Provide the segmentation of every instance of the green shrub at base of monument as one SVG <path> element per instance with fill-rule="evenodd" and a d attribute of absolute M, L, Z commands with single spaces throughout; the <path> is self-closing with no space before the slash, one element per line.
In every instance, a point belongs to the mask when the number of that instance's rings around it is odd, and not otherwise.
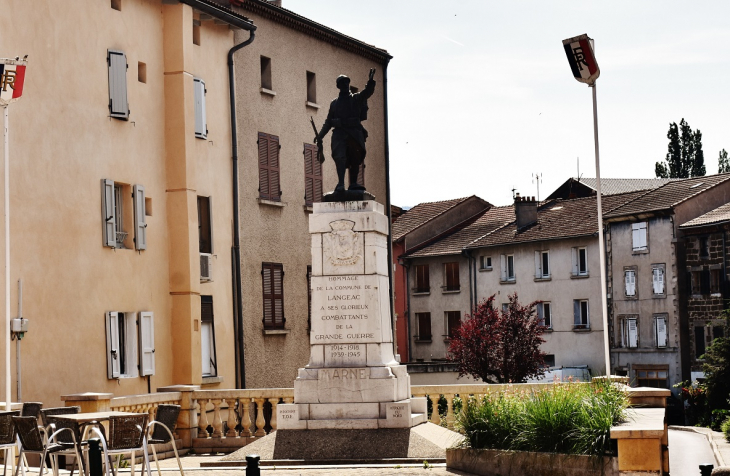
<path fill-rule="evenodd" d="M 471 401 L 461 413 L 457 421 L 465 436 L 465 444 L 476 449 L 497 449 L 601 456 L 613 453 L 610 437 L 610 428 L 623 421 L 628 403 L 628 398 L 622 390 L 609 382 L 596 382 L 588 384 L 558 384 L 537 390 L 495 394 Z"/>

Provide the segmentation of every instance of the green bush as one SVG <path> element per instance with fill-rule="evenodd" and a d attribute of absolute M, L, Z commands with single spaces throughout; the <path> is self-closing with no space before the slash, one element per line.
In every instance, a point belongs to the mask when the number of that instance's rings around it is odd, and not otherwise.
<path fill-rule="evenodd" d="M 472 402 L 460 414 L 457 421 L 466 436 L 466 441 L 473 448 L 483 448 L 591 455 L 611 454 L 610 428 L 623 420 L 628 401 L 624 392 L 606 381 L 587 384 L 558 384 L 531 392 L 524 391 L 512 394 L 493 394 Z"/>
<path fill-rule="evenodd" d="M 729 443 L 730 441 L 730 417 L 729 417 L 722 423 L 721 428 L 721 430 L 724 434 L 725 438 Z"/>

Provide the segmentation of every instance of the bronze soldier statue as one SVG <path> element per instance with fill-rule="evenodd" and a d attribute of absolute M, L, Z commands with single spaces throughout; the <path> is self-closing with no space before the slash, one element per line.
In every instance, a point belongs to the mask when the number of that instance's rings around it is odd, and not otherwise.
<path fill-rule="evenodd" d="M 340 92 L 338 97 L 332 100 L 327 117 L 321 130 L 314 139 L 322 151 L 322 141 L 331 128 L 335 128 L 331 139 L 332 157 L 335 162 L 338 176 L 338 183 L 335 189 L 335 193 L 345 191 L 344 177 L 345 171 L 349 169 L 349 191 L 364 191 L 366 188 L 357 183 L 359 167 L 363 162 L 366 154 L 365 142 L 368 134 L 360 122 L 367 119 L 367 99 L 373 94 L 376 83 L 373 78 L 376 70 L 372 68 L 369 73 L 369 77 L 366 87 L 361 91 L 354 94 L 350 92 L 350 78 L 344 75 L 340 75 L 335 82 Z M 320 161 L 324 160 L 322 155 Z"/>

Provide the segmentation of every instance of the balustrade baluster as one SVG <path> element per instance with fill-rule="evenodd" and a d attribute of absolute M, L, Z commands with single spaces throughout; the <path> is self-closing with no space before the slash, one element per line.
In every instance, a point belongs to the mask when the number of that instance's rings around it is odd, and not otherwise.
<path fill-rule="evenodd" d="M 265 424 L 264 412 L 263 410 L 265 399 L 261 398 L 255 398 L 254 400 L 257 406 L 257 415 L 255 423 L 256 425 L 256 430 L 253 436 L 261 437 L 266 435 L 264 428 Z"/>
<path fill-rule="evenodd" d="M 447 426 L 450 430 L 454 428 L 454 417 L 453 404 L 454 394 L 445 394 L 444 396 L 446 400 L 447 404 L 447 413 L 446 418 Z"/>
<path fill-rule="evenodd" d="M 270 422 L 271 430 L 270 434 L 276 431 L 277 423 L 277 407 L 279 399 L 278 397 L 276 398 L 270 398 L 267 400 L 271 403 L 272 409 L 272 414 Z"/>
<path fill-rule="evenodd" d="M 208 438 L 208 433 L 207 429 L 208 425 L 207 412 L 207 405 L 209 401 L 208 399 L 199 399 L 198 402 L 200 413 L 198 424 L 199 433 L 198 436 L 200 438 Z"/>
<path fill-rule="evenodd" d="M 441 421 L 439 413 L 439 403 L 440 395 L 433 396 L 429 395 L 427 397 L 432 403 L 432 413 L 430 421 L 436 425 L 440 425 Z"/>
<path fill-rule="evenodd" d="M 237 399 L 233 398 L 228 400 L 228 415 L 227 422 L 228 430 L 226 434 L 227 437 L 237 437 L 236 424 L 237 424 L 235 408 Z"/>
<path fill-rule="evenodd" d="M 250 426 L 251 428 L 250 407 L 253 399 L 247 398 L 242 398 L 239 403 L 240 412 L 242 429 L 241 434 L 242 437 L 250 437 L 251 435 Z"/>
<path fill-rule="evenodd" d="M 220 438 L 222 435 L 222 422 L 220 413 L 221 399 L 216 399 L 212 400 L 214 408 L 213 427 L 213 431 L 212 438 Z"/>
<path fill-rule="evenodd" d="M 292 397 L 283 397 L 283 402 L 286 404 L 290 404 L 294 403 L 294 398 Z"/>

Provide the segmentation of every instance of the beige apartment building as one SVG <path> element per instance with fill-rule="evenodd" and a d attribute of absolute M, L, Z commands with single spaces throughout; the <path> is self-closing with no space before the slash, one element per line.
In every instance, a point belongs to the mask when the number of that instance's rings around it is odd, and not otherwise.
<path fill-rule="evenodd" d="M 353 76 L 353 86 L 363 86 L 370 67 L 378 68 L 376 94 L 370 99 L 367 186 L 381 201 L 387 201 L 386 113 L 383 74 L 388 54 L 318 25 L 310 32 L 255 10 L 269 8 L 266 2 L 253 0 L 237 6 L 211 0 L 71 0 L 63 2 L 9 0 L 4 6 L 0 56 L 30 55 L 22 100 L 10 106 L 11 309 L 17 317 L 18 280 L 23 279 L 23 317 L 29 319 L 29 330 L 22 341 L 22 399 L 59 405 L 60 395 L 91 391 L 122 395 L 143 393 L 172 384 L 194 384 L 206 387 L 289 386 L 307 345 L 307 266 L 310 260 L 306 205 L 318 199 L 305 185 L 305 178 L 326 188 L 333 185 L 333 167 L 325 162 L 321 176 L 305 167 L 304 145 L 312 141 L 310 114 L 321 127 L 329 100 L 335 96 L 334 79 L 340 72 Z M 286 325 L 263 332 L 262 273 L 279 272 L 262 264 L 284 264 L 284 314 Z M 258 154 L 261 136 L 280 145 L 280 197 L 261 196 Z M 237 105 L 232 123 L 228 55 L 234 45 L 246 42 L 234 55 Z M 238 175 L 232 167 L 232 124 L 238 125 Z M 271 59 L 271 86 L 262 89 L 262 56 Z M 240 225 L 242 284 L 237 279 L 237 221 Z M 268 295 L 269 303 L 282 302 L 279 288 Z M 239 366 L 243 360 L 253 379 L 246 382 Z M 238 339 L 249 336 L 245 348 Z M 15 343 L 11 365 L 15 369 Z"/>
<path fill-rule="evenodd" d="M 257 0 L 231 1 L 233 9 L 252 19 L 257 26 L 256 40 L 235 55 L 238 122 L 241 292 L 242 348 L 245 387 L 291 387 L 298 368 L 307 364 L 309 357 L 309 293 L 308 272 L 311 261 L 311 242 L 308 225 L 313 202 L 321 200 L 322 193 L 333 189 L 338 177 L 331 156 L 329 133 L 324 142 L 326 161 L 319 166 L 310 116 L 319 130 L 327 116 L 330 101 L 339 95 L 334 81 L 340 73 L 349 76 L 354 90 L 365 88 L 370 68 L 375 68 L 376 90 L 368 101 L 369 111 L 363 125 L 369 133 L 364 171 L 360 174 L 369 192 L 390 211 L 388 191 L 386 76 L 390 55 L 386 52 L 311 21 L 273 3 Z M 236 34 L 236 43 L 246 39 L 249 33 L 242 31 Z"/>

